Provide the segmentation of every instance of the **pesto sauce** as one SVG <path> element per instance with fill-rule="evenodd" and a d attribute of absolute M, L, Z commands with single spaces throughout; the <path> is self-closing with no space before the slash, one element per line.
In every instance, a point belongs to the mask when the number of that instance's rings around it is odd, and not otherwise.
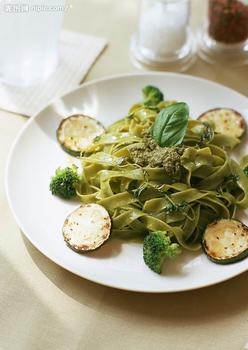
<path fill-rule="evenodd" d="M 150 136 L 146 134 L 143 138 L 142 142 L 130 146 L 129 151 L 130 157 L 133 162 L 143 167 L 152 167 L 150 168 L 159 167 L 163 167 L 167 175 L 177 181 L 180 177 L 182 172 L 182 168 L 180 158 L 184 151 L 184 147 L 175 146 L 173 147 L 165 147 L 163 148 L 156 144 L 154 140 Z"/>

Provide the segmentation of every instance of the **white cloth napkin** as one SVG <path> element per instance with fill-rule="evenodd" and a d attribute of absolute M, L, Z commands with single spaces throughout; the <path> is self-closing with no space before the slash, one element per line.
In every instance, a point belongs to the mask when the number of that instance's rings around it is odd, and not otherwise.
<path fill-rule="evenodd" d="M 74 32 L 67 31 L 63 31 L 61 36 L 60 57 L 60 62 L 56 70 L 48 80 L 41 84 L 33 87 L 15 87 L 4 84 L 0 84 L 0 108 L 9 111 L 28 116 L 33 116 L 36 114 L 52 100 L 57 97 L 61 96 L 71 89 L 76 87 L 86 75 L 90 68 L 93 64 L 106 45 L 105 39 L 95 37 Z"/>

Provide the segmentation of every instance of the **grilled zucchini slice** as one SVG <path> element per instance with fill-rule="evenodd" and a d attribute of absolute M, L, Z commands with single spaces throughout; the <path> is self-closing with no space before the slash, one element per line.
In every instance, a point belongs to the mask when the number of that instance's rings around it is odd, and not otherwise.
<path fill-rule="evenodd" d="M 234 137 L 240 139 L 245 131 L 245 123 L 244 119 L 240 113 L 232 109 L 228 108 L 216 108 L 207 111 L 198 117 L 198 120 L 205 122 L 214 123 L 215 127 L 215 132 L 223 134 Z"/>
<path fill-rule="evenodd" d="M 93 142 L 94 138 L 104 133 L 105 131 L 104 127 L 100 122 L 93 118 L 85 115 L 74 115 L 69 117 L 62 120 L 56 132 L 58 140 L 64 150 L 70 154 L 75 156 L 79 156 L 84 150 L 86 148 Z"/>
<path fill-rule="evenodd" d="M 70 248 L 79 253 L 82 253 L 94 250 L 98 248 L 109 238 L 110 234 L 111 224 L 111 220 L 109 215 L 107 211 L 103 206 L 96 204 L 83 204 L 78 208 L 68 215 L 64 223 L 62 230 L 63 236 L 66 243 Z"/>
<path fill-rule="evenodd" d="M 204 232 L 202 245 L 204 251 L 207 255 L 209 259 L 216 263 L 221 264 L 227 264 L 236 262 L 242 260 L 248 256 L 248 227 L 239 221 L 237 220 L 220 219 L 220 220 L 214 222 L 209 224 Z"/>

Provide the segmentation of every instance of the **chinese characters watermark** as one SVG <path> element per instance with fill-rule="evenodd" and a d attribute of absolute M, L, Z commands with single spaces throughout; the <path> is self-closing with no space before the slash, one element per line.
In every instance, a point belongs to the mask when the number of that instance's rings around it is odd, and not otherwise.
<path fill-rule="evenodd" d="M 11 13 L 20 13 L 39 12 L 65 12 L 71 9 L 73 5 L 60 5 L 56 4 L 52 5 L 36 4 L 35 5 L 19 3 L 15 4 L 11 3 L 5 3 L 3 7 L 4 8 L 4 12 Z"/>

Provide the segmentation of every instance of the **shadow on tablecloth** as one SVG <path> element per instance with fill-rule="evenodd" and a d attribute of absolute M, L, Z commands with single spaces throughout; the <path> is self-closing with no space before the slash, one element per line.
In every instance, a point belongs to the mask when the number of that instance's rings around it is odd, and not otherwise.
<path fill-rule="evenodd" d="M 152 319 L 156 319 L 185 324 L 189 319 L 191 325 L 201 323 L 209 323 L 213 320 L 222 319 L 238 313 L 247 310 L 248 306 L 248 285 L 247 280 L 248 276 L 248 272 L 242 274 L 228 281 L 212 286 L 201 289 L 186 292 L 159 294 L 140 293 L 124 291 L 99 285 L 77 276 L 69 272 L 52 262 L 36 249 L 23 235 L 24 244 L 32 259 L 42 273 L 61 290 L 76 301 L 93 309 L 99 312 L 103 312 L 122 318 L 124 314 L 131 313 Z"/>

